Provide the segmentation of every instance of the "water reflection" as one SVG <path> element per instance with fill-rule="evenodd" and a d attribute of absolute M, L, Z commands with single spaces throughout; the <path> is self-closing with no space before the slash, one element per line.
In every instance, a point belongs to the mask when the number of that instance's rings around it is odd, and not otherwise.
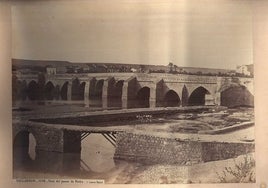
<path fill-rule="evenodd" d="M 82 166 L 84 165 L 83 162 L 89 167 L 91 171 L 96 172 L 104 172 L 110 170 L 115 167 L 115 164 L 113 158 L 115 151 L 115 150 L 114 146 L 110 143 L 100 134 L 91 134 L 85 138 L 82 142 L 81 158 L 82 162 Z"/>
<path fill-rule="evenodd" d="M 34 137 L 31 133 L 27 132 L 28 133 L 22 133 L 17 143 L 21 143 L 14 147 L 14 151 L 13 158 L 14 162 L 13 165 L 14 171 L 32 172 L 33 177 L 36 172 L 57 174 L 60 175 L 68 175 L 76 177 L 84 177 L 88 178 L 92 175 L 96 174 L 107 173 L 115 167 L 115 163 L 113 159 L 114 154 L 115 150 L 114 146 L 109 142 L 100 134 L 89 134 L 86 138 L 82 140 L 81 147 L 81 153 L 62 153 L 58 152 L 36 151 L 36 141 Z"/>

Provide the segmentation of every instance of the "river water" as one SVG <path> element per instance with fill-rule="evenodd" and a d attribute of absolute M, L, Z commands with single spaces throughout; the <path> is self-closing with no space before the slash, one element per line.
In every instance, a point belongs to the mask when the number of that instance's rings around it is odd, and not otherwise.
<path fill-rule="evenodd" d="M 13 174 L 14 178 L 21 178 L 25 177 L 30 178 L 40 177 L 36 174 L 43 174 L 40 176 L 49 177 L 65 177 L 88 178 L 93 177 L 101 179 L 105 175 L 111 171 L 116 170 L 118 165 L 120 166 L 120 161 L 115 164 L 113 157 L 115 152 L 115 148 L 102 134 L 92 133 L 81 141 L 81 154 L 63 154 L 59 157 L 64 159 L 64 164 L 62 169 L 56 167 L 61 165 L 62 160 L 57 160 L 53 163 L 51 163 L 50 158 L 59 159 L 58 154 L 51 152 L 43 152 L 39 155 L 36 150 L 36 140 L 31 132 L 29 133 L 29 137 L 26 157 L 22 157 L 28 160 L 21 160 L 21 155 L 25 155 L 25 151 L 14 151 L 13 168 L 14 172 Z M 95 111 L 102 110 L 101 101 L 92 101 L 88 104 L 86 104 L 82 101 L 31 101 L 17 101 L 13 103 L 13 118 L 19 118 L 25 115 L 42 113 L 46 114 L 61 113 L 65 113 L 87 111 Z M 47 161 L 43 159 L 46 155 Z M 68 170 L 74 171 L 72 173 Z"/>
<path fill-rule="evenodd" d="M 100 134 L 93 134 L 95 133 L 89 135 L 84 139 L 82 140 L 81 147 L 81 161 L 80 165 L 83 170 L 91 172 L 97 172 L 99 173 L 108 171 L 115 167 L 115 163 L 113 159 L 113 156 L 115 151 L 115 147 L 109 142 Z M 35 149 L 36 145 L 36 141 L 33 135 L 30 132 L 29 137 L 29 146 L 28 153 L 31 160 L 35 160 L 36 158 L 36 153 Z"/>
<path fill-rule="evenodd" d="M 103 179 L 104 175 L 106 177 L 108 173 L 117 169 L 120 165 L 120 161 L 115 162 L 113 158 L 115 151 L 115 147 L 109 142 L 100 134 L 89 134 L 86 138 L 82 140 L 81 147 L 81 154 L 74 153 L 74 154 L 65 153 L 47 152 L 43 152 L 39 153 L 35 150 L 36 142 L 34 137 L 30 132 L 29 137 L 29 146 L 28 150 L 29 160 L 21 162 L 18 166 L 18 162 L 14 162 L 14 178 L 55 178 L 62 177 L 85 178 L 90 179 L 92 178 Z M 18 158 L 23 156 L 15 156 Z"/>
<path fill-rule="evenodd" d="M 111 175 L 117 174 L 125 168 L 124 164 L 133 165 L 125 161 L 114 161 L 113 157 L 115 152 L 115 148 L 103 135 L 95 133 L 88 135 L 81 143 L 81 154 L 61 154 L 50 152 L 37 153 L 35 149 L 36 141 L 33 135 L 29 132 L 29 142 L 27 152 L 29 160 L 17 162 L 20 156 L 14 156 L 13 168 L 14 168 L 13 174 L 14 178 L 51 178 L 68 177 L 94 179 L 111 178 Z M 26 102 L 15 103 L 13 107 L 15 109 L 13 115 L 17 117 L 24 113 L 17 109 L 22 109 L 27 113 L 40 113 L 44 112 L 49 113 L 75 111 L 83 111 L 87 110 L 92 111 L 101 109 L 101 106 L 95 104 L 89 107 L 85 108 L 83 102 L 76 101 L 68 104 L 64 103 L 47 101 L 41 103 L 35 102 L 33 103 L 28 101 Z M 197 114 L 179 115 L 174 114 L 173 119 L 181 119 L 197 117 Z M 207 116 L 201 116 L 198 120 L 210 121 L 211 125 L 213 123 L 212 119 Z M 241 110 L 239 109 L 226 113 L 233 115 Z M 141 164 L 133 164 L 138 167 Z M 219 122 L 217 119 L 215 124 Z M 18 152 L 13 154 L 18 155 Z M 243 114 L 241 115 L 245 118 Z"/>

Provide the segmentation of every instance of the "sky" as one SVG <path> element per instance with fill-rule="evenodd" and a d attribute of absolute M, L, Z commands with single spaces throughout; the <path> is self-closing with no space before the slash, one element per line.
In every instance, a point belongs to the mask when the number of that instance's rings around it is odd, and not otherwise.
<path fill-rule="evenodd" d="M 238 65 L 253 63 L 252 44 L 252 23 L 251 0 L 156 0 L 152 1 L 146 0 L 80 0 L 70 1 L 66 0 L 50 1 L 33 0 L 27 1 L 13 1 L 11 13 L 12 17 L 12 57 L 21 59 L 52 60 L 61 60 L 75 62 L 98 62 L 113 63 L 166 65 L 170 62 L 178 66 L 182 66 L 233 69 Z"/>

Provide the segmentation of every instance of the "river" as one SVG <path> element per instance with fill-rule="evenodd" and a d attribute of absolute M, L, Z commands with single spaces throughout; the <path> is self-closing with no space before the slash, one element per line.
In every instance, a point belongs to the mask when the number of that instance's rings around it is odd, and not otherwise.
<path fill-rule="evenodd" d="M 100 134 L 89 134 L 81 143 L 81 154 L 61 154 L 53 152 L 44 152 L 38 153 L 35 149 L 36 141 L 33 135 L 29 132 L 29 143 L 26 152 L 28 156 L 27 160 L 21 160 L 16 150 L 14 154 L 13 175 L 14 178 L 70 178 L 104 179 L 107 181 L 116 181 L 111 179 L 116 178 L 118 175 L 127 177 L 131 170 L 143 165 L 138 163 L 132 163 L 124 161 L 114 161 L 113 157 L 115 152 L 115 148 L 105 137 Z M 25 102 L 17 102 L 13 104 L 13 115 L 17 118 L 24 114 L 39 113 L 54 113 L 78 111 L 90 111 L 101 110 L 101 106 L 95 104 L 86 108 L 82 101 L 77 101 L 65 103 L 57 101 L 55 102 L 51 101 L 39 102 L 23 101 Z M 236 118 L 240 121 L 254 118 L 253 117 L 253 109 L 244 108 L 242 109 L 233 109 L 223 112 L 212 113 L 207 115 L 189 114 L 176 114 L 166 118 L 178 121 L 187 119 L 192 121 L 208 123 L 212 126 L 216 126 L 229 123 Z M 152 129 L 156 125 L 148 125 L 148 128 Z M 160 130 L 161 124 L 155 129 Z M 189 128 L 189 122 L 187 125 L 187 131 Z M 194 129 L 198 123 L 194 123 Z M 179 131 L 183 131 L 183 129 L 178 129 Z"/>

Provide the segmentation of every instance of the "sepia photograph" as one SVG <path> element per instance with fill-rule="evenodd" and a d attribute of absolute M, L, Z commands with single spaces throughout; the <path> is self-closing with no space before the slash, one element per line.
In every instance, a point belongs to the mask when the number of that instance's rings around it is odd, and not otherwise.
<path fill-rule="evenodd" d="M 200 0 L 167 0 L 146 1 L 132 0 L 90 1 L 78 0 L 24 1 L 16 0 L 11 2 L 11 44 L 12 120 L 12 179 L 73 179 L 92 180 L 107 184 L 177 184 L 232 183 L 256 183 L 255 127 L 254 94 L 253 17 L 251 0 Z"/>

